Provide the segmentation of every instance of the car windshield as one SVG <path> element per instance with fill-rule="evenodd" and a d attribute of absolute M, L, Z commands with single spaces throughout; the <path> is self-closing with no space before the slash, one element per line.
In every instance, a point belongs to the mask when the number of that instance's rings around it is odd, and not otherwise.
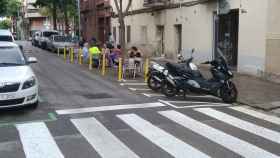
<path fill-rule="evenodd" d="M 13 40 L 11 36 L 6 36 L 0 35 L 0 41 L 6 41 L 13 42 Z"/>
<path fill-rule="evenodd" d="M 19 48 L 13 47 L 0 47 L 0 67 L 7 66 L 12 66 L 25 65 L 26 63 L 25 59 Z"/>
<path fill-rule="evenodd" d="M 64 36 L 54 36 L 54 41 L 57 42 L 65 42 L 66 41 L 66 37 Z"/>
<path fill-rule="evenodd" d="M 43 32 L 43 36 L 45 37 L 49 37 L 53 35 L 58 35 L 58 32 L 45 31 L 47 32 Z"/>

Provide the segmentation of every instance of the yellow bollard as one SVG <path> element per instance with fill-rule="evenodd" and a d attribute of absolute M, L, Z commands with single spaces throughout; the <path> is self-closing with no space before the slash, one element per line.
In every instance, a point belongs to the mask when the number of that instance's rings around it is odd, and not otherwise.
<path fill-rule="evenodd" d="M 106 55 L 104 52 L 102 56 L 103 57 L 102 60 L 102 74 L 104 77 L 105 74 L 106 69 L 105 71 L 106 68 Z"/>
<path fill-rule="evenodd" d="M 149 59 L 147 58 L 145 62 L 144 75 L 144 79 L 146 83 L 148 81 L 148 77 L 149 65 Z"/>
<path fill-rule="evenodd" d="M 66 47 L 64 47 L 64 60 L 66 63 L 67 58 Z"/>
<path fill-rule="evenodd" d="M 74 48 L 71 48 L 70 51 L 70 63 L 72 63 L 73 65 L 74 61 Z"/>
<path fill-rule="evenodd" d="M 123 79 L 123 77 L 122 72 L 123 74 L 122 69 L 123 71 L 122 62 L 122 58 L 119 58 L 118 72 L 118 81 L 122 81 Z"/>
<path fill-rule="evenodd" d="M 60 48 L 57 48 L 57 55 L 60 56 Z"/>
<path fill-rule="evenodd" d="M 93 66 L 93 63 L 92 58 L 93 58 L 91 53 L 89 53 L 89 70 L 92 70 Z"/>
<path fill-rule="evenodd" d="M 79 60 L 79 64 L 82 65 L 82 49 L 80 47 L 79 52 L 79 56 L 78 54 L 79 58 L 78 56 Z"/>

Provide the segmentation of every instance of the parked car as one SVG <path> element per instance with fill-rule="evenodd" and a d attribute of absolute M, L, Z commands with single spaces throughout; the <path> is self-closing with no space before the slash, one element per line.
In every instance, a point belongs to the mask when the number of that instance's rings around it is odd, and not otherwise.
<path fill-rule="evenodd" d="M 72 41 L 71 37 L 68 37 L 60 35 L 52 35 L 47 42 L 47 49 L 53 51 L 51 52 L 55 52 L 58 48 L 62 48 L 67 47 L 65 48 L 74 47 L 74 43 Z"/>
<path fill-rule="evenodd" d="M 40 31 L 36 31 L 38 32 L 33 33 L 31 42 L 33 46 L 38 46 L 39 44 Z"/>
<path fill-rule="evenodd" d="M 49 40 L 49 37 L 53 35 L 59 35 L 59 32 L 54 30 L 46 30 L 44 31 L 40 31 L 40 35 L 38 39 L 38 46 L 43 49 L 46 49 L 48 40 Z"/>
<path fill-rule="evenodd" d="M 0 42 L 0 75 L 0 108 L 5 108 L 25 106 L 37 107 L 38 103 L 38 81 L 35 75 L 30 66 L 30 64 L 37 62 L 37 59 L 33 57 L 26 58 L 21 50 L 17 44 L 10 42 Z"/>
<path fill-rule="evenodd" d="M 14 42 L 15 41 L 13 36 L 11 32 L 7 29 L 0 29 L 0 41 Z"/>

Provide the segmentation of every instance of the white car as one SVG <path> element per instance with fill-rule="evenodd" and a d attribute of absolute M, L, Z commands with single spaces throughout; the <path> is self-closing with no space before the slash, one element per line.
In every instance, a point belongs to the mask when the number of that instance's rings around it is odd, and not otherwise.
<path fill-rule="evenodd" d="M 33 57 L 27 59 L 22 52 L 18 46 L 19 45 L 9 42 L 0 42 L 0 108 L 8 108 L 13 107 L 26 106 L 37 107 L 38 103 L 38 81 L 33 71 L 29 65 L 37 62 L 37 59 Z"/>
<path fill-rule="evenodd" d="M 15 42 L 14 37 L 10 31 L 6 29 L 0 29 L 0 41 L 14 42 L 14 40 Z"/>

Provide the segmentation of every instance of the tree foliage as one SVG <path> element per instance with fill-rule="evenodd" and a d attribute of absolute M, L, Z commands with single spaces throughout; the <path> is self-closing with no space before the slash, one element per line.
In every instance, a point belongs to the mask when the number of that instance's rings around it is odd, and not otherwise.
<path fill-rule="evenodd" d="M 0 0 L 0 16 L 6 16 L 10 17 L 13 16 L 17 16 L 18 12 L 20 8 L 21 3 L 20 0 Z"/>
<path fill-rule="evenodd" d="M 11 21 L 9 19 L 5 19 L 5 20 L 0 21 L 0 29 L 7 29 L 11 28 Z"/>

